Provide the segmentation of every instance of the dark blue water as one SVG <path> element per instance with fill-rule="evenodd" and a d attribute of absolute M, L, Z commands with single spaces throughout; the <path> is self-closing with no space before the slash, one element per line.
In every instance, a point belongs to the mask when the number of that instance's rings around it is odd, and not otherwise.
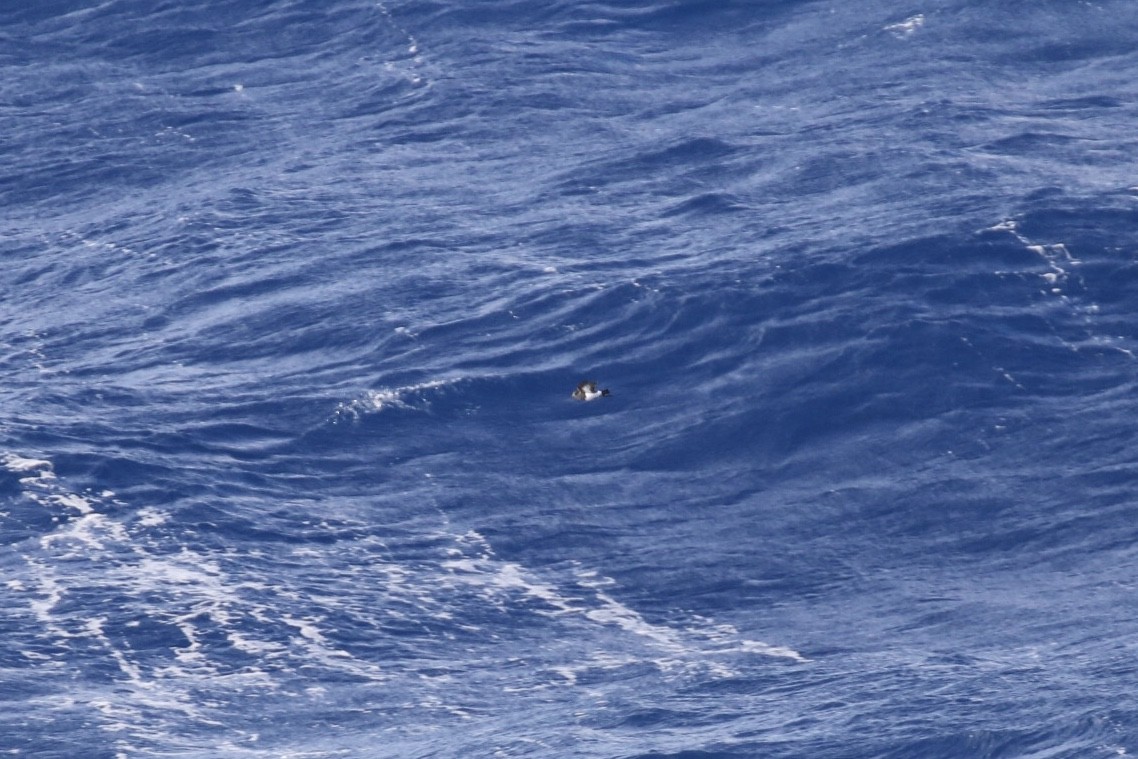
<path fill-rule="evenodd" d="M 0 473 L 0 752 L 29 757 L 569 757 L 651 759 L 943 757 L 1118 757 L 1138 751 L 1138 397 L 1138 7 L 1129 2 L 856 2 L 433 3 L 416 0 L 44 0 L 0 5 L 0 124 L 3 134 Z M 612 396 L 583 404 L 568 397 L 580 379 L 596 379 Z"/>

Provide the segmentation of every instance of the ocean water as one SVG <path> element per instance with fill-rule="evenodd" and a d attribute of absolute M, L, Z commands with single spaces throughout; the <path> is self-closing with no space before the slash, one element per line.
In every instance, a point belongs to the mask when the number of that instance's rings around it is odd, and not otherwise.
<path fill-rule="evenodd" d="M 0 4 L 0 122 L 3 134 L 0 473 L 0 753 L 38 758 L 229 757 L 568 757 L 612 759 L 1114 757 L 1138 753 L 1138 424 L 1138 6 L 1132 2 L 815 0 L 441 3 L 419 0 L 42 0 Z M 568 396 L 587 377 L 612 393 L 587 404 Z"/>

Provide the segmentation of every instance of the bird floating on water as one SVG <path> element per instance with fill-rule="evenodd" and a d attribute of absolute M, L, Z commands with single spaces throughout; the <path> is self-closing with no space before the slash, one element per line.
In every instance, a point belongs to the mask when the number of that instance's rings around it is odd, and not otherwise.
<path fill-rule="evenodd" d="M 598 389 L 596 381 L 583 380 L 578 383 L 576 390 L 572 394 L 572 398 L 583 401 L 589 401 L 610 395 L 610 389 Z"/>

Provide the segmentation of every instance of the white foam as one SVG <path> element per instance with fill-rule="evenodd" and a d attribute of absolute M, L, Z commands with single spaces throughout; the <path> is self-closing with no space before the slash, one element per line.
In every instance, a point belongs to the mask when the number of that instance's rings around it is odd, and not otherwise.
<path fill-rule="evenodd" d="M 86 515 L 92 514 L 94 511 L 89 501 L 85 498 L 76 494 L 67 493 L 69 494 L 57 494 L 50 496 L 50 501 L 58 505 L 74 509 L 81 514 Z"/>
<path fill-rule="evenodd" d="M 141 670 L 135 663 L 130 661 L 107 637 L 103 630 L 106 621 L 105 617 L 89 618 L 86 625 L 86 631 L 89 636 L 99 641 L 108 651 L 126 677 L 128 682 L 133 686 L 140 688 L 148 688 L 152 686 L 143 679 Z"/>
<path fill-rule="evenodd" d="M 25 488 L 32 488 L 45 489 L 50 486 L 50 481 L 56 478 L 53 472 L 45 470 L 38 473 L 34 476 L 30 477 L 23 477 L 19 479 L 20 484 Z"/>
<path fill-rule="evenodd" d="M 1003 232 L 1001 231 L 1014 232 L 1017 228 L 1017 221 L 1009 219 L 1000 222 L 984 230 L 984 231 Z"/>
<path fill-rule="evenodd" d="M 21 457 L 11 453 L 5 453 L 3 463 L 6 468 L 14 473 L 25 472 L 36 470 L 45 470 L 50 472 L 52 468 L 51 462 L 44 460 Z"/>
<path fill-rule="evenodd" d="M 135 518 L 122 522 L 98 509 L 100 495 L 70 493 L 55 482 L 32 477 L 37 486 L 24 491 L 26 496 L 47 508 L 66 513 L 56 530 L 37 541 L 4 581 L 14 605 L 28 617 L 28 627 L 50 645 L 21 653 L 43 670 L 67 670 L 68 653 L 78 639 L 86 653 L 111 665 L 116 697 L 111 700 L 102 692 L 81 694 L 76 700 L 104 730 L 116 735 L 115 748 L 128 754 L 130 742 L 167 740 L 171 724 L 219 725 L 214 718 L 229 696 L 253 688 L 280 689 L 284 682 L 278 672 L 294 672 L 293 664 L 344 671 L 353 677 L 382 683 L 386 678 L 378 665 L 339 650 L 321 627 L 321 617 L 307 613 L 316 603 L 333 608 L 341 601 L 333 594 L 323 597 L 280 588 L 276 584 L 227 575 L 225 554 L 205 554 L 183 547 L 175 553 L 156 552 L 149 541 L 137 540 L 149 527 L 166 522 L 168 515 L 153 508 L 139 510 Z M 179 630 L 165 650 L 135 650 L 128 639 L 144 617 Z M 24 474 L 51 473 L 50 461 L 10 454 L 0 457 L 0 464 Z M 214 654 L 220 637 L 246 656 L 230 657 Z M 106 604 L 91 612 L 92 599 L 106 599 Z M 269 658 L 275 662 L 268 673 L 259 664 Z M 203 689 L 217 694 L 203 701 Z M 169 718 L 152 718 L 155 713 L 168 714 Z M 399 587 L 397 571 L 392 586 Z"/>
<path fill-rule="evenodd" d="M 583 610 L 575 607 L 552 586 L 529 578 L 521 566 L 513 563 L 494 562 L 483 559 L 464 558 L 444 561 L 441 566 L 469 583 L 483 586 L 498 591 L 518 590 L 523 594 L 542 601 L 560 612 L 578 612 Z"/>
<path fill-rule="evenodd" d="M 550 670 L 559 676 L 563 677 L 568 685 L 577 685 L 577 672 L 571 667 L 554 667 Z"/>
<path fill-rule="evenodd" d="M 65 542 L 73 542 L 94 550 L 104 549 L 106 539 L 119 543 L 127 538 L 123 527 L 104 515 L 89 511 L 81 517 L 68 522 L 58 531 L 40 538 L 40 546 L 49 551 L 55 543 Z M 76 550 L 74 546 L 72 552 L 58 556 L 57 558 L 71 558 L 84 555 Z"/>
<path fill-rule="evenodd" d="M 472 719 L 472 715 L 467 711 L 458 707 L 443 702 L 441 698 L 436 695 L 429 695 L 422 699 L 417 705 L 418 707 L 431 710 L 441 710 L 466 720 Z"/>
<path fill-rule="evenodd" d="M 148 506 L 138 512 L 138 522 L 141 526 L 148 527 L 158 526 L 168 521 L 168 515 Z"/>
<path fill-rule="evenodd" d="M 435 380 L 413 385 L 391 388 L 384 388 L 366 391 L 361 397 L 349 402 L 338 404 L 333 418 L 339 419 L 346 417 L 357 419 L 361 416 L 378 413 L 391 408 L 426 411 L 430 403 L 421 399 L 419 403 L 413 403 L 414 396 L 421 396 L 424 392 L 452 385 L 462 381 L 461 377 L 447 380 Z"/>
<path fill-rule="evenodd" d="M 1008 233 L 1028 251 L 1038 257 L 1046 266 L 1047 270 L 1037 273 L 1043 284 L 1039 292 L 1056 298 L 1081 316 L 1088 326 L 1085 341 L 1100 345 L 1107 346 L 1131 359 L 1135 359 L 1135 352 L 1118 343 L 1126 339 L 1122 336 L 1093 334 L 1094 317 L 1101 312 L 1099 305 L 1092 302 L 1082 303 L 1089 294 L 1087 285 L 1079 275 L 1078 270 L 1082 263 L 1068 248 L 1065 243 L 1039 243 L 1031 240 L 1019 231 L 1015 220 L 1006 220 L 982 231 Z M 1068 343 L 1067 348 L 1078 351 L 1079 343 Z M 1021 387 L 1015 380 L 1008 376 L 1008 380 Z"/>
<path fill-rule="evenodd" d="M 55 621 L 52 611 L 62 599 L 65 591 L 53 573 L 47 568 L 29 559 L 28 564 L 33 571 L 38 586 L 36 590 L 42 598 L 29 601 L 28 605 L 35 618 L 41 625 L 50 628 L 62 637 L 71 637 L 53 625 Z"/>
<path fill-rule="evenodd" d="M 614 625 L 628 632 L 650 640 L 663 650 L 676 653 L 684 652 L 685 648 L 679 639 L 676 631 L 664 626 L 649 623 L 638 613 L 617 601 L 605 593 L 597 591 L 597 598 L 602 604 L 599 608 L 588 610 L 585 615 L 590 619 L 607 624 Z"/>
<path fill-rule="evenodd" d="M 212 725 L 251 687 L 320 699 L 319 691 L 296 691 L 298 672 L 335 670 L 372 685 L 406 677 L 395 687 L 413 690 L 406 703 L 470 720 L 470 703 L 456 701 L 450 674 L 418 678 L 406 662 L 389 664 L 373 654 L 358 656 L 331 625 L 343 615 L 381 631 L 386 621 L 405 621 L 433 628 L 435 619 L 446 623 L 438 644 L 449 652 L 461 630 L 506 639 L 494 616 L 479 616 L 482 605 L 502 608 L 509 623 L 521 616 L 543 627 L 538 650 L 517 652 L 518 662 L 536 664 L 525 678 L 533 688 L 593 687 L 597 670 L 671 673 L 698 673 L 703 677 L 728 677 L 751 654 L 806 661 L 792 649 L 745 639 L 732 627 L 680 614 L 664 622 L 650 620 L 622 600 L 618 582 L 591 568 L 537 570 L 497 557 L 485 537 L 473 530 L 457 535 L 448 522 L 430 539 L 439 541 L 439 549 L 425 560 L 399 564 L 387 560 L 383 541 L 355 543 L 347 557 L 340 554 L 347 542 L 331 546 L 312 543 L 293 553 L 199 551 L 162 542 L 147 528 L 166 523 L 169 515 L 150 506 L 121 521 L 100 507 L 99 496 L 74 494 L 54 485 L 31 494 L 54 509 L 67 509 L 70 519 L 38 544 L 47 556 L 25 556 L 25 571 L 5 580 L 15 602 L 31 611 L 43 633 L 69 649 L 72 638 L 110 665 L 116 695 L 82 694 L 77 699 L 102 728 L 120 737 L 115 748 L 131 756 L 127 742 L 167 738 L 171 726 Z M 148 620 L 166 629 L 171 639 L 161 651 L 132 648 L 132 636 L 144 632 Z M 50 461 L 27 465 L 26 473 L 50 471 Z M 90 613 L 91 598 L 107 598 L 107 606 Z M 286 577 L 273 576 L 273 566 L 291 568 Z M 63 660 L 59 654 L 42 664 L 46 669 Z M 531 640 L 521 635 L 517 647 L 524 648 Z M 414 393 L 399 398 L 411 403 Z"/>
<path fill-rule="evenodd" d="M 100 543 L 95 536 L 96 531 L 113 532 L 116 539 L 122 537 L 119 526 L 97 517 L 94 501 L 100 498 L 109 498 L 115 494 L 111 491 L 103 491 L 102 495 L 83 495 L 65 490 L 58 482 L 51 462 L 47 460 L 20 456 L 9 452 L 3 455 L 3 465 L 11 472 L 28 475 L 19 479 L 25 497 L 56 514 L 55 521 L 61 521 L 66 525 L 60 532 L 42 538 L 41 543 L 46 546 L 55 540 L 75 539 L 97 548 Z M 77 520 L 64 520 L 60 509 L 78 514 L 81 518 Z"/>
<path fill-rule="evenodd" d="M 884 30 L 889 32 L 900 38 L 908 37 L 925 24 L 925 18 L 923 14 L 917 14 L 908 18 L 903 21 L 885 26 Z"/>
<path fill-rule="evenodd" d="M 791 648 L 782 646 L 773 646 L 764 642 L 744 639 L 740 643 L 740 650 L 749 653 L 757 653 L 766 656 L 788 658 L 801 663 L 808 663 L 810 660 Z"/>
<path fill-rule="evenodd" d="M 258 656 L 262 656 L 267 654 L 280 652 L 284 650 L 284 646 L 274 642 L 252 640 L 240 633 L 234 630 L 228 630 L 226 636 L 231 645 L 235 648 L 246 653 Z"/>
<path fill-rule="evenodd" d="M 302 637 L 317 644 L 322 646 L 326 645 L 326 640 L 315 624 L 313 620 L 300 620 L 287 616 L 283 616 L 281 621 L 290 626 L 298 630 Z M 336 651 L 337 655 L 344 653 Z"/>
<path fill-rule="evenodd" d="M 551 583 L 536 578 L 518 563 L 498 561 L 480 535 L 467 533 L 465 543 L 481 545 L 484 555 L 475 557 L 464 555 L 441 562 L 453 580 L 484 589 L 486 600 L 498 607 L 506 606 L 511 596 L 519 595 L 541 601 L 549 609 L 534 610 L 539 614 L 555 617 L 571 615 L 630 634 L 664 656 L 651 657 L 651 662 L 662 670 L 693 666 L 705 667 L 713 676 L 726 677 L 732 673 L 729 667 L 707 659 L 708 654 L 748 653 L 790 659 L 800 662 L 809 661 L 792 648 L 772 645 L 759 641 L 742 639 L 734 628 L 728 625 L 715 625 L 708 620 L 696 617 L 698 624 L 691 628 L 678 628 L 650 622 L 641 614 L 602 589 L 616 586 L 615 581 L 592 570 L 579 570 L 575 575 L 579 585 L 591 591 L 591 598 L 571 597 Z M 556 671 L 568 681 L 575 681 L 577 668 Z M 586 668 L 599 666 L 595 657 L 586 664 Z M 633 662 L 622 657 L 617 664 L 623 666 Z M 716 644 L 709 649 L 703 642 Z"/>

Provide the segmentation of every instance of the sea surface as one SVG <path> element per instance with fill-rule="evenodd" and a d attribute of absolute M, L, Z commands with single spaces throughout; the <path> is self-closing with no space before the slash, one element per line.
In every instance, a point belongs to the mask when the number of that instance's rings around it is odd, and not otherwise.
<path fill-rule="evenodd" d="M 572 2 L 568 0 L 5 0 L 0 18 L 0 755 L 40 759 L 547 758 L 600 759 L 1090 759 L 1138 755 L 1138 4 L 1130 0 L 812 0 Z M 583 378 L 612 392 L 590 403 L 569 398 Z"/>

